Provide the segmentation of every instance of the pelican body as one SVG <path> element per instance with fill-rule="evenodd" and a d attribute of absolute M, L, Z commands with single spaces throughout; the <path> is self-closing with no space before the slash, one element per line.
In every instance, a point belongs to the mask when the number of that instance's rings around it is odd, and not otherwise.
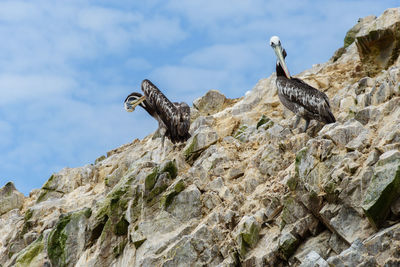
<path fill-rule="evenodd" d="M 124 102 L 124 107 L 126 111 L 131 112 L 135 110 L 136 106 L 140 106 L 144 109 L 154 118 L 158 121 L 160 134 L 162 139 L 162 149 L 164 146 L 165 135 L 170 139 L 172 143 L 183 142 L 190 138 L 189 130 L 190 124 L 190 107 L 184 102 L 172 102 L 149 80 L 146 79 L 142 81 L 141 88 L 144 94 L 144 95 L 134 92 L 127 96 Z"/>
<path fill-rule="evenodd" d="M 280 100 L 284 106 L 296 114 L 296 121 L 294 127 L 296 129 L 301 117 L 306 121 L 304 131 L 305 133 L 311 120 L 316 120 L 325 123 L 333 123 L 336 121 L 334 116 L 331 111 L 330 107 L 329 100 L 326 94 L 307 84 L 300 79 L 291 77 L 285 62 L 286 52 L 282 47 L 279 37 L 273 36 L 270 40 L 270 44 L 276 54 L 278 59 L 276 65 L 276 84 L 278 91 L 278 95 Z"/>

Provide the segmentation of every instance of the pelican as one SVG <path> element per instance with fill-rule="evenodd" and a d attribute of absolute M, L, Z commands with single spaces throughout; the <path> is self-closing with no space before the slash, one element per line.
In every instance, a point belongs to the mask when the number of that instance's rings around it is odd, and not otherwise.
<path fill-rule="evenodd" d="M 127 96 L 124 102 L 124 107 L 126 111 L 133 112 L 138 105 L 144 109 L 154 118 L 158 121 L 159 129 L 158 129 L 161 136 L 162 150 L 164 146 L 165 135 L 174 143 L 186 141 L 190 136 L 189 132 L 190 122 L 190 108 L 185 102 L 175 102 L 173 103 L 150 81 L 146 79 L 142 81 L 141 88 L 144 94 L 144 95 L 134 92 Z"/>
<path fill-rule="evenodd" d="M 310 122 L 313 119 L 325 123 L 333 123 L 336 121 L 334 116 L 331 111 L 330 107 L 329 100 L 326 94 L 307 84 L 300 79 L 291 77 L 285 62 L 286 52 L 282 47 L 280 40 L 278 36 L 272 36 L 270 40 L 270 44 L 276 54 L 278 59 L 276 65 L 276 85 L 278 89 L 278 96 L 283 105 L 294 113 L 295 113 L 296 117 L 294 128 L 296 128 L 301 118 L 305 120 L 304 132 L 306 132 Z"/>

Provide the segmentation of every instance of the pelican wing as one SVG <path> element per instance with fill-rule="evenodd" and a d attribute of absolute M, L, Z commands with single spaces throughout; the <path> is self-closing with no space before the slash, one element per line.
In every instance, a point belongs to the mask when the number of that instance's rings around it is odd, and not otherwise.
<path fill-rule="evenodd" d="M 335 122 L 335 119 L 330 109 L 329 99 L 326 94 L 309 85 L 303 81 L 297 78 L 293 78 L 289 79 L 279 79 L 278 86 L 280 86 L 281 93 L 290 101 L 299 105 L 312 114 L 317 117 L 320 117 L 324 121 L 328 123 Z"/>
<path fill-rule="evenodd" d="M 183 130 L 180 130 L 181 120 L 181 110 L 166 97 L 153 83 L 146 79 L 142 83 L 142 89 L 146 97 L 147 102 L 153 107 L 159 117 L 163 122 L 167 128 L 167 132 L 166 135 L 170 138 L 172 142 L 180 141 L 183 134 L 185 134 L 184 129 L 186 129 L 185 123 Z M 190 108 L 189 113 L 190 115 Z"/>

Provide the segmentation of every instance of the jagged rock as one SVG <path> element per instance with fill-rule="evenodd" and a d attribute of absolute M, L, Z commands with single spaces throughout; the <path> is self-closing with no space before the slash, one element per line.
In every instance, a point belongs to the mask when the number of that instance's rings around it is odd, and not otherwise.
<path fill-rule="evenodd" d="M 379 150 L 375 149 L 373 150 L 369 153 L 368 157 L 365 162 L 366 167 L 367 166 L 371 166 L 375 164 L 379 159 L 380 155 L 382 154 Z"/>
<path fill-rule="evenodd" d="M 363 27 L 365 27 L 365 24 L 370 22 L 376 19 L 376 16 L 372 16 L 372 15 L 364 18 L 360 18 L 357 24 L 350 29 L 346 34 L 346 35 L 344 39 L 344 47 L 346 47 L 352 44 L 355 40 L 355 38 L 358 33 L 362 28 Z"/>
<path fill-rule="evenodd" d="M 328 242 L 331 236 L 330 232 L 326 230 L 317 236 L 309 238 L 299 246 L 295 253 L 292 257 L 290 261 L 294 263 L 297 262 L 301 263 L 300 266 L 315 266 L 310 264 L 318 262 L 318 261 L 323 262 L 325 257 L 327 259 L 330 249 Z M 318 255 L 318 258 L 313 256 Z M 310 253 L 312 256 L 314 257 L 310 257 Z"/>
<path fill-rule="evenodd" d="M 147 238 L 143 233 L 138 230 L 133 232 L 132 232 L 130 236 L 131 240 L 133 243 L 136 249 L 138 249 L 147 239 Z"/>
<path fill-rule="evenodd" d="M 7 212 L 14 209 L 19 209 L 22 207 L 24 200 L 24 195 L 18 191 L 16 189 L 13 183 L 12 182 L 8 182 L 4 187 L 0 188 L 0 215 L 2 215 Z"/>
<path fill-rule="evenodd" d="M 390 204 L 400 196 L 400 152 L 397 150 L 392 150 L 381 155 L 379 160 L 376 164 L 374 172 L 374 176 L 369 186 L 364 199 L 363 210 L 373 226 L 377 228 L 383 223 L 390 209 Z"/>
<path fill-rule="evenodd" d="M 313 251 L 310 251 L 302 261 L 299 267 L 312 267 L 316 266 L 323 267 L 329 267 L 329 265 L 317 252 Z"/>
<path fill-rule="evenodd" d="M 340 267 L 349 266 L 356 266 L 362 263 L 366 263 L 367 261 L 371 264 L 375 264 L 369 266 L 376 266 L 376 261 L 372 258 L 374 257 L 368 257 L 368 258 L 363 255 L 363 244 L 358 240 L 352 244 L 347 250 L 343 251 L 340 255 L 331 257 L 327 259 L 329 266 L 336 266 Z"/>
<path fill-rule="evenodd" d="M 214 125 L 215 119 L 211 116 L 200 116 L 196 119 L 195 119 L 191 125 L 190 129 L 190 133 L 193 134 L 199 127 L 204 126 L 212 127 L 213 123 Z"/>
<path fill-rule="evenodd" d="M 361 123 L 359 121 L 355 120 L 350 120 L 341 125 L 333 124 L 329 124 L 324 127 L 319 134 L 325 138 L 327 138 L 333 141 L 336 145 L 340 146 L 344 146 L 352 140 L 361 134 L 365 130 Z"/>
<path fill-rule="evenodd" d="M 320 215 L 325 225 L 333 232 L 337 234 L 344 240 L 349 244 L 351 244 L 357 239 L 364 239 L 374 233 L 374 231 L 370 226 L 367 220 L 363 218 L 353 209 L 349 207 L 341 206 L 333 204 L 327 204 L 320 210 Z"/>
<path fill-rule="evenodd" d="M 373 80 L 372 78 L 368 77 L 364 77 L 358 81 L 358 86 L 355 91 L 356 95 L 359 95 L 365 93 L 366 88 L 370 88 L 374 85 Z"/>
<path fill-rule="evenodd" d="M 58 173 L 51 176 L 48 180 L 42 187 L 41 192 L 37 200 L 39 202 L 46 200 L 52 197 L 58 198 L 64 194 L 69 193 L 78 187 L 88 183 L 93 176 L 93 165 L 87 165 L 80 168 L 65 168 Z"/>
<path fill-rule="evenodd" d="M 332 193 L 335 189 L 333 185 L 335 184 L 334 174 L 330 175 L 331 170 L 334 166 L 337 167 L 337 162 L 341 159 L 337 157 L 331 157 L 331 154 L 334 144 L 331 140 L 323 139 L 311 139 L 306 146 L 297 152 L 295 162 L 295 177 L 304 187 L 307 191 L 313 194 Z"/>
<path fill-rule="evenodd" d="M 341 112 L 348 112 L 346 113 L 353 112 L 353 114 L 356 110 L 356 99 L 352 96 L 348 96 L 346 97 L 340 101 L 340 108 Z"/>
<path fill-rule="evenodd" d="M 199 156 L 202 152 L 210 146 L 218 141 L 218 135 L 212 128 L 205 126 L 201 126 L 192 136 L 187 142 L 187 144 L 183 150 L 184 155 L 187 162 L 189 163 L 193 163 Z"/>
<path fill-rule="evenodd" d="M 169 188 L 163 195 L 160 202 L 161 206 L 165 209 L 168 208 L 171 204 L 176 195 L 177 195 L 184 190 L 186 186 L 183 180 L 179 180 L 177 181 L 169 187 Z"/>
<path fill-rule="evenodd" d="M 356 150 L 360 151 L 366 147 L 369 143 L 369 132 L 366 128 L 366 130 L 361 132 L 358 136 L 346 144 L 346 146 L 345 146 L 348 151 L 352 151 Z"/>
<path fill-rule="evenodd" d="M 349 245 L 345 242 L 343 240 L 340 236 L 333 232 L 328 242 L 329 247 L 337 254 L 339 254 L 343 251 L 349 247 Z"/>
<path fill-rule="evenodd" d="M 262 82 L 260 82 L 253 88 L 254 89 L 250 92 L 240 101 L 232 108 L 232 115 L 235 116 L 240 116 L 247 112 L 251 111 L 262 99 L 262 95 L 261 95 L 264 88 L 264 86 Z"/>
<path fill-rule="evenodd" d="M 248 142 L 251 135 L 256 131 L 256 127 L 255 126 L 243 125 L 241 125 L 233 135 L 233 137 L 241 141 L 242 142 Z"/>
<path fill-rule="evenodd" d="M 182 221 L 186 221 L 196 217 L 200 216 L 201 212 L 201 204 L 200 199 L 201 193 L 195 185 L 191 185 L 183 191 L 179 193 L 180 188 L 174 192 L 179 192 L 173 199 L 168 207 L 167 211 L 168 211 L 175 217 Z"/>
<path fill-rule="evenodd" d="M 328 263 L 333 266 L 356 266 L 361 263 L 370 265 L 366 266 L 383 266 L 387 262 L 393 261 L 393 258 L 399 259 L 400 238 L 399 231 L 400 224 L 396 224 L 371 236 L 363 241 L 357 240 L 347 249 L 342 252 L 337 256 L 333 256 L 327 259 Z"/>

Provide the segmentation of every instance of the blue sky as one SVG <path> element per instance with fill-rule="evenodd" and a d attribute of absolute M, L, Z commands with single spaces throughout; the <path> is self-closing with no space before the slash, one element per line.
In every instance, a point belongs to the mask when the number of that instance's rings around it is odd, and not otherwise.
<path fill-rule="evenodd" d="M 229 97 L 240 97 L 261 79 L 267 77 L 274 71 L 275 59 L 273 51 L 267 44 L 271 35 L 279 35 L 288 53 L 287 63 L 292 74 L 299 73 L 315 64 L 327 61 L 336 49 L 342 46 L 345 33 L 362 17 L 373 14 L 378 16 L 386 9 L 398 5 L 398 1 L 282 1 L 244 0 L 180 1 L 176 0 L 124 1 L 97 1 L 51 0 L 17 1 L 0 1 L 0 186 L 11 180 L 25 195 L 35 188 L 40 188 L 52 173 L 57 172 L 64 167 L 76 167 L 91 163 L 99 156 L 114 148 L 152 133 L 157 127 L 156 122 L 139 108 L 133 113 L 126 113 L 123 108 L 123 99 L 133 91 L 140 91 L 140 82 L 147 77 L 161 88 L 171 100 L 188 102 L 191 106 L 192 101 L 211 89 L 218 89 Z"/>

